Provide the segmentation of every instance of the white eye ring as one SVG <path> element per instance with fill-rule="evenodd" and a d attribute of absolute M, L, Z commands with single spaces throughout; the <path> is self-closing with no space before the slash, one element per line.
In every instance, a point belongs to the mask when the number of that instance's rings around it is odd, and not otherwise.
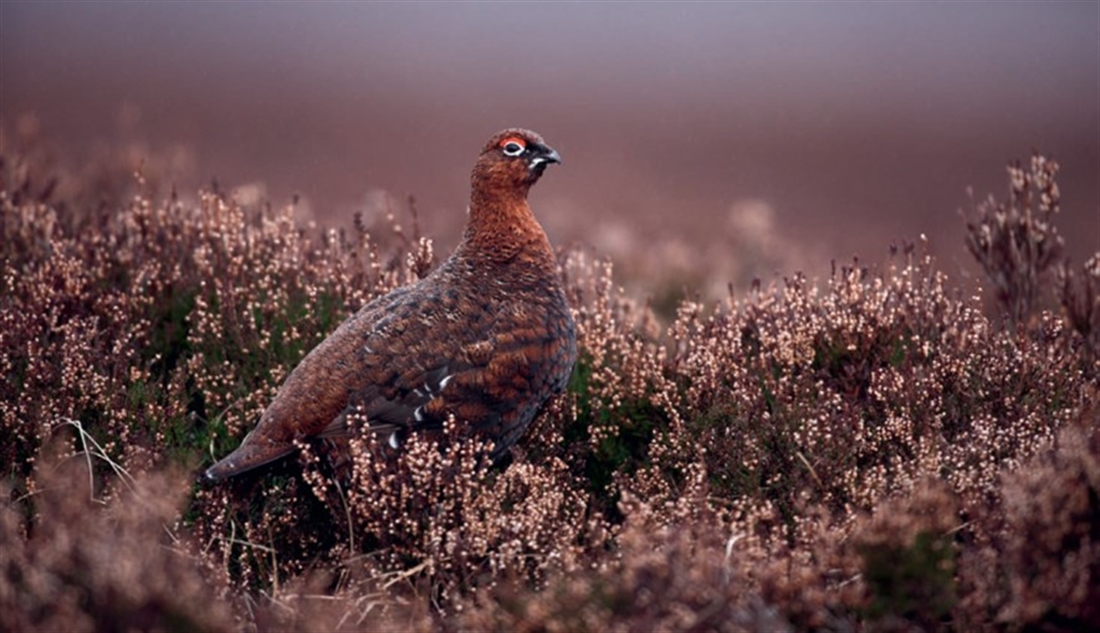
<path fill-rule="evenodd" d="M 505 155 L 514 157 L 522 154 L 525 148 L 520 143 L 512 141 L 505 144 L 502 149 Z"/>

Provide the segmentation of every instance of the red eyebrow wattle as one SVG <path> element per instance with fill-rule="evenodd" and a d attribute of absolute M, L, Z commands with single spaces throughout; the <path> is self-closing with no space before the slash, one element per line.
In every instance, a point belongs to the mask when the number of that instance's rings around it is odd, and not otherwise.
<path fill-rule="evenodd" d="M 499 147 L 506 147 L 509 143 L 513 143 L 517 144 L 521 147 L 526 148 L 526 142 L 522 138 L 516 137 L 508 137 L 501 141 Z"/>

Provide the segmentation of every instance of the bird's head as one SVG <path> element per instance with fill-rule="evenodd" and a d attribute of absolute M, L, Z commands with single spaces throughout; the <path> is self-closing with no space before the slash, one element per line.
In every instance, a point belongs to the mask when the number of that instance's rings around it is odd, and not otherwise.
<path fill-rule="evenodd" d="M 548 164 L 562 162 L 559 154 L 545 143 L 541 136 L 534 132 L 518 128 L 512 128 L 500 132 L 493 136 L 484 147 L 474 168 L 473 178 L 477 186 L 510 189 L 520 191 L 524 194 L 541 176 Z"/>

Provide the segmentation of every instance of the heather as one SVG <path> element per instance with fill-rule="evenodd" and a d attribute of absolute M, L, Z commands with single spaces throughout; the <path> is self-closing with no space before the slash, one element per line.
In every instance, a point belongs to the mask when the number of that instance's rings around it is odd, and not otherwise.
<path fill-rule="evenodd" d="M 176 192 L 159 179 L 155 155 L 135 173 L 119 159 L 92 172 L 69 173 L 27 148 L 3 147 L 0 195 L 3 276 L 0 280 L 0 540 L 0 610 L 7 630 L 497 630 L 520 631 L 737 630 L 1074 630 L 1100 626 L 1100 253 L 1082 265 L 1064 260 L 1057 230 L 1057 164 L 1041 156 L 1008 166 L 1006 191 L 974 203 L 961 224 L 959 251 L 972 254 L 987 276 L 987 295 L 952 278 L 919 241 L 900 245 L 886 265 L 838 264 L 827 279 L 809 279 L 795 271 L 714 300 L 688 293 L 667 309 L 621 290 L 615 263 L 581 246 L 562 249 L 559 259 L 579 329 L 580 359 L 567 390 L 538 418 L 505 466 L 490 467 L 473 441 L 414 437 L 399 458 L 388 458 L 369 434 L 350 440 L 349 461 L 333 466 L 325 442 L 302 443 L 301 456 L 212 487 L 197 483 L 197 473 L 238 444 L 298 360 L 365 301 L 425 274 L 440 260 L 411 203 L 380 223 L 360 218 L 346 231 L 302 224 L 294 207 L 243 199 L 214 185 L 200 192 Z"/>

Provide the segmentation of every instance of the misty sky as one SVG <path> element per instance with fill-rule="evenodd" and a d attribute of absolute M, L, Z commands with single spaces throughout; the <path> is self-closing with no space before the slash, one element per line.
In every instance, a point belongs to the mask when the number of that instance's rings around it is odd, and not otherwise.
<path fill-rule="evenodd" d="M 96 143 L 141 140 L 153 151 L 181 144 L 194 157 L 180 182 L 262 183 L 276 203 L 300 192 L 318 219 L 341 222 L 379 191 L 418 195 L 429 232 L 453 236 L 465 204 L 467 175 L 482 141 L 499 128 L 519 125 L 539 130 L 566 159 L 537 189 L 532 200 L 552 236 L 614 248 L 614 236 L 643 241 L 672 237 L 689 244 L 723 238 L 732 208 L 748 199 L 766 205 L 782 238 L 772 243 L 802 254 L 800 265 L 817 266 L 858 253 L 877 258 L 892 242 L 926 233 L 951 261 L 964 259 L 958 208 L 968 205 L 964 188 L 1003 194 L 1003 163 L 1040 148 L 1063 163 L 1063 231 L 1076 258 L 1100 249 L 1100 2 L 932 3 L 255 3 L 3 2 L 0 6 L 0 121 L 7 134 L 18 116 L 34 111 L 44 132 L 80 156 Z"/>

